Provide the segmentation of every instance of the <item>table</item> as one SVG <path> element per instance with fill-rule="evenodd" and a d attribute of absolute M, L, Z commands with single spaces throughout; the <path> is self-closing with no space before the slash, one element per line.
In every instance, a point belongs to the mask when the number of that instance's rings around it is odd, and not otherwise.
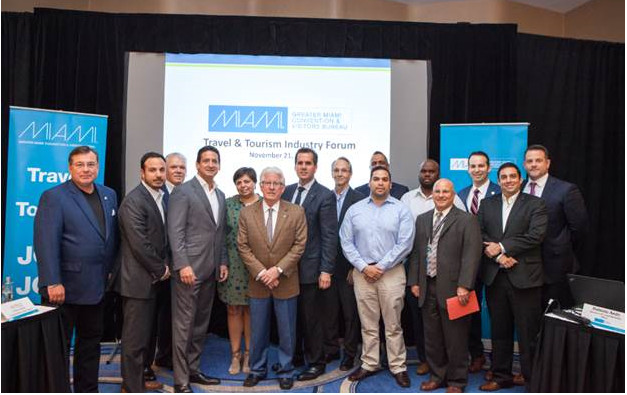
<path fill-rule="evenodd" d="M 610 332 L 569 322 L 548 315 L 543 318 L 543 329 L 540 335 L 534 358 L 531 386 L 531 392 L 625 392 L 625 335 Z"/>
<path fill-rule="evenodd" d="M 1 392 L 70 392 L 67 350 L 63 327 L 60 314 L 57 308 L 14 321 L 1 324 L 1 349 L 2 367 Z"/>

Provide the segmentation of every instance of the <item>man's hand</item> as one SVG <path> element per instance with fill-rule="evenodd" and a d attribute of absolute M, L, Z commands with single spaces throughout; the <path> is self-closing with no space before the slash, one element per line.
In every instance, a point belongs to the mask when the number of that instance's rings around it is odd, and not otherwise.
<path fill-rule="evenodd" d="M 502 255 L 498 260 L 499 265 L 504 268 L 508 269 L 512 267 L 519 262 L 514 258 L 506 255 Z"/>
<path fill-rule="evenodd" d="M 61 284 L 55 284 L 57 285 L 52 285 L 47 287 L 47 290 L 50 303 L 60 305 L 64 303 L 65 299 L 65 289 L 63 285 Z"/>
<path fill-rule="evenodd" d="M 192 286 L 193 286 L 196 280 L 196 277 L 192 268 L 193 267 L 189 266 L 189 265 L 179 270 L 179 275 L 182 282 L 187 285 Z"/>
<path fill-rule="evenodd" d="M 274 280 L 278 280 L 280 274 L 275 265 L 273 268 L 267 269 L 263 275 L 261 275 L 260 279 L 264 284 L 265 285 L 269 287 L 276 281 Z M 278 281 L 277 284 L 278 286 Z"/>
<path fill-rule="evenodd" d="M 346 279 L 347 284 L 351 285 L 352 286 L 354 285 L 353 276 L 353 270 L 352 268 L 348 271 Z"/>
<path fill-rule="evenodd" d="M 377 281 L 383 274 L 383 270 L 379 268 L 374 265 L 369 265 L 364 268 L 363 272 L 362 272 L 366 279 L 369 283 L 373 283 Z"/>
<path fill-rule="evenodd" d="M 267 285 L 267 287 L 271 290 L 279 286 L 280 280 L 278 278 L 274 280 L 274 281 Z"/>
<path fill-rule="evenodd" d="M 419 297 L 419 285 L 412 285 L 410 289 L 411 289 L 411 293 L 417 298 Z"/>
<path fill-rule="evenodd" d="M 164 281 L 170 278 L 171 275 L 169 267 L 166 264 L 165 268 L 165 272 L 161 278 L 160 277 L 159 281 Z"/>
<path fill-rule="evenodd" d="M 497 256 L 503 252 L 499 243 L 491 242 L 484 242 L 484 247 L 485 245 L 484 251 L 486 255 L 490 258 L 493 258 Z"/>
<path fill-rule="evenodd" d="M 457 296 L 459 301 L 462 306 L 464 306 L 468 303 L 469 299 L 469 290 L 463 287 L 457 287 Z"/>
<path fill-rule="evenodd" d="M 331 275 L 327 273 L 320 273 L 319 278 L 318 285 L 320 290 L 325 290 L 329 288 L 331 284 Z"/>
<path fill-rule="evenodd" d="M 223 282 L 227 280 L 228 276 L 228 266 L 224 265 L 220 265 L 220 270 L 219 275 L 218 282 Z"/>

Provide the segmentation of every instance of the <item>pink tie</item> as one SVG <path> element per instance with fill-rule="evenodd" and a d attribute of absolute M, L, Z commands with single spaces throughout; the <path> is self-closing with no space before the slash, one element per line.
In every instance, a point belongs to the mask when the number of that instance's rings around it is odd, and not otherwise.
<path fill-rule="evenodd" d="M 471 210 L 470 210 L 473 215 L 477 215 L 478 211 L 479 200 L 478 197 L 480 191 L 477 187 L 474 191 L 474 194 L 471 205 Z"/>
<path fill-rule="evenodd" d="M 530 181 L 530 194 L 534 196 L 536 196 L 535 191 L 535 190 L 537 183 L 532 181 L 531 183 Z"/>

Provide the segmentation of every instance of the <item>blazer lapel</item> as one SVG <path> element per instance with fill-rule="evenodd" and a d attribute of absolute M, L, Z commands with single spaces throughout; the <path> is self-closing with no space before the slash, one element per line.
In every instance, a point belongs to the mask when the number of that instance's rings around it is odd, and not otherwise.
<path fill-rule="evenodd" d="M 317 181 L 315 181 L 307 193 L 304 200 L 301 204 L 302 207 L 306 207 L 309 203 L 315 199 L 317 191 L 317 185 L 318 185 Z"/>
<path fill-rule="evenodd" d="M 212 209 L 210 205 L 209 201 L 205 192 L 199 181 L 195 177 L 192 183 L 192 187 L 208 213 L 211 221 L 215 226 L 216 224 L 215 220 Z"/>
<path fill-rule="evenodd" d="M 444 219 L 444 223 L 440 232 L 440 239 L 444 235 L 454 222 L 456 221 L 458 214 L 457 210 L 455 206 L 453 206 L 448 214 Z"/>
<path fill-rule="evenodd" d="M 509 225 L 515 217 L 516 218 L 518 212 L 523 204 L 523 202 L 526 198 L 526 195 L 521 191 L 516 199 L 507 219 L 507 222 L 503 231 L 503 235 L 505 235 L 508 230 L 509 226 Z"/>
<path fill-rule="evenodd" d="M 286 206 L 280 204 L 280 208 L 278 213 L 276 214 L 278 215 L 276 223 L 276 228 L 274 229 L 272 242 L 269 244 L 274 247 L 275 242 L 280 238 L 278 237 L 285 226 L 284 227 L 284 223 L 287 221 L 288 215 L 288 210 Z"/>
<path fill-rule="evenodd" d="M 81 191 L 74 185 L 72 181 L 67 181 L 69 190 L 72 195 L 72 197 L 86 217 L 90 223 L 101 237 L 105 240 L 105 235 L 102 234 L 100 227 L 93 211 L 87 202 Z M 107 216 L 106 207 L 103 203 L 102 195 L 101 197 L 99 192 L 98 195 L 100 196 L 101 204 L 103 204 L 103 211 L 105 215 L 105 223 L 107 222 Z M 105 224 L 105 229 L 108 227 Z"/>
<path fill-rule="evenodd" d="M 167 216 L 167 215 L 165 207 L 164 208 L 164 217 L 162 220 L 160 211 L 155 200 L 151 194 L 143 184 L 139 184 L 141 185 L 141 189 L 142 194 L 147 201 L 147 204 L 150 206 L 153 213 L 156 217 L 156 218 L 161 219 L 162 224 Z M 165 197 L 165 192 L 163 197 L 164 199 Z"/>

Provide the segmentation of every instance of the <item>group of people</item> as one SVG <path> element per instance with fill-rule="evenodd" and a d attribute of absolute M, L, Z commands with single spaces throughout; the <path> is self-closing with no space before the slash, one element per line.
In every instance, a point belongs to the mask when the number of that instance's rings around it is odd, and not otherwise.
<path fill-rule="evenodd" d="M 309 148 L 298 149 L 294 159 L 298 182 L 286 187 L 284 172 L 275 166 L 263 169 L 259 177 L 260 195 L 256 193 L 257 173 L 250 167 L 239 168 L 232 177 L 238 193 L 227 199 L 215 182 L 221 163 L 219 150 L 212 146 L 201 147 L 196 158 L 197 174 L 185 183 L 187 164 L 184 155 L 149 152 L 140 159 L 141 181 L 118 205 L 114 191 L 95 182 L 99 168 L 98 153 L 87 146 L 75 148 L 69 155 L 70 180 L 42 194 L 35 221 L 35 250 L 38 260 L 40 292 L 45 302 L 59 306 L 69 341 L 75 328 L 74 391 L 96 392 L 103 321 L 103 300 L 106 284 L 113 281 L 123 298 L 122 364 L 123 392 L 140 392 L 162 388 L 151 368 L 152 364 L 173 369 L 174 392 L 193 392 L 190 384 L 215 385 L 221 382 L 199 370 L 215 292 L 226 305 L 231 353 L 230 374 L 248 373 L 243 385 L 250 388 L 266 378 L 269 368 L 276 372 L 281 390 L 291 389 L 295 381 L 313 380 L 324 374 L 328 363 L 341 357 L 340 367 L 353 382 L 377 374 L 386 363 L 398 386 L 410 387 L 401 317 L 404 306 L 410 309 L 419 361 L 418 375 L 431 374 L 419 387 L 427 392 L 444 386 L 448 392 L 463 392 L 470 372 L 479 372 L 485 364 L 480 313 L 449 320 L 447 298 L 466 306 L 474 291 L 480 301 L 484 287 L 491 320 L 492 365 L 480 390 L 495 391 L 515 384 L 524 385 L 531 375 L 531 359 L 544 305 L 549 298 L 572 305 L 565 274 L 577 269 L 576 253 L 584 238 L 587 221 L 585 204 L 577 186 L 549 175 L 550 158 L 547 148 L 534 144 L 525 151 L 524 166 L 529 178 L 524 181 L 517 165 L 507 162 L 497 169 L 498 186 L 489 180 L 490 161 L 486 152 L 472 152 L 468 158 L 468 171 L 473 183 L 457 193 L 451 180 L 440 179 L 438 162 L 429 159 L 419 164 L 419 187 L 413 190 L 393 182 L 389 162 L 381 151 L 371 155 L 369 182 L 354 189 L 350 185 L 353 164 L 343 156 L 330 164 L 335 187 L 331 190 L 317 182 L 318 154 Z M 268 352 L 273 311 L 278 328 L 278 361 L 268 367 Z M 521 374 L 512 374 L 514 328 L 517 332 L 521 359 Z M 379 355 L 384 342 L 387 362 Z M 293 369 L 303 366 L 296 376 Z"/>

